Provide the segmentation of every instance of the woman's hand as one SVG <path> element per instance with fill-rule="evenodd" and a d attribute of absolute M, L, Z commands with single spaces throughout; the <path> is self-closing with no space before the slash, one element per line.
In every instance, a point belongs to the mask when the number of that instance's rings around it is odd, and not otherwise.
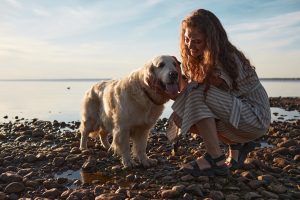
<path fill-rule="evenodd" d="M 229 88 L 229 87 L 225 81 L 224 79 L 223 79 L 219 76 L 217 76 L 213 75 L 209 80 L 210 84 L 221 89 L 228 90 Z"/>

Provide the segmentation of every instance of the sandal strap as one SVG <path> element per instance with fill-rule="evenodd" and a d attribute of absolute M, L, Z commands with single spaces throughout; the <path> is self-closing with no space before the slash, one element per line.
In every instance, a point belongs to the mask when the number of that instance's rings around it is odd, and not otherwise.
<path fill-rule="evenodd" d="M 220 156 L 216 158 L 212 158 L 210 154 L 206 152 L 203 157 L 204 157 L 204 158 L 212 167 L 216 167 L 217 165 L 216 163 L 226 159 L 225 155 L 223 154 Z"/>

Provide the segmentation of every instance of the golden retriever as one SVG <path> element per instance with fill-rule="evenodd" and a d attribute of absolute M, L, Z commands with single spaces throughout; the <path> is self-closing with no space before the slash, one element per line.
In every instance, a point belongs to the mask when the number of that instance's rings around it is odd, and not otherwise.
<path fill-rule="evenodd" d="M 115 154 L 120 155 L 122 163 L 125 167 L 135 167 L 137 164 L 131 156 L 130 140 L 131 138 L 133 156 L 145 167 L 156 165 L 157 160 L 148 158 L 146 154 L 147 141 L 150 129 L 153 127 L 164 109 L 164 104 L 168 101 L 170 96 L 178 93 L 179 87 L 178 80 L 179 82 L 178 72 L 180 64 L 174 56 L 162 55 L 154 58 L 139 69 L 133 72 L 128 76 L 120 80 L 111 80 L 99 82 L 91 87 L 86 93 L 83 100 L 81 111 L 81 121 L 80 130 L 81 134 L 80 149 L 87 149 L 87 138 L 90 133 L 95 132 L 99 134 L 102 145 L 107 149 L 111 148 Z M 159 87 L 159 92 L 148 84 L 149 76 Z M 112 143 L 110 144 L 108 140 L 108 133 L 112 134 Z"/>

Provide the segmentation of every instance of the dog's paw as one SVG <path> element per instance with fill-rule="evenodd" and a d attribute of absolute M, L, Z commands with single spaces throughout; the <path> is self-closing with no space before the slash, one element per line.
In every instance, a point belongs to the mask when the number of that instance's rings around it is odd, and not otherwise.
<path fill-rule="evenodd" d="M 138 166 L 138 165 L 134 160 L 130 159 L 122 159 L 122 163 L 125 169 L 130 169 Z"/>
<path fill-rule="evenodd" d="M 80 148 L 79 148 L 81 151 L 88 150 L 87 146 L 80 146 Z"/>
<path fill-rule="evenodd" d="M 155 166 L 157 166 L 158 161 L 156 159 L 146 158 L 148 159 L 144 159 L 140 162 L 142 163 L 143 167 L 147 168 Z"/>

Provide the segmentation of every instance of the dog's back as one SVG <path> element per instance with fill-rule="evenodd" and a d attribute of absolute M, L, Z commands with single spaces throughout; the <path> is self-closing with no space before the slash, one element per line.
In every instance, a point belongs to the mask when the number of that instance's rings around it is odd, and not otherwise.
<path fill-rule="evenodd" d="M 152 60 L 143 67 L 133 72 L 128 76 L 120 80 L 114 80 L 101 82 L 93 86 L 85 95 L 82 106 L 81 119 L 81 138 L 80 149 L 87 149 L 87 136 L 92 132 L 97 132 L 100 136 L 102 144 L 107 148 L 111 147 L 115 154 L 121 155 L 122 162 L 124 166 L 131 167 L 137 165 L 131 157 L 130 151 L 131 147 L 130 141 L 132 141 L 132 149 L 133 154 L 140 162 L 143 166 L 148 167 L 154 165 L 156 161 L 147 157 L 146 153 L 147 141 L 149 131 L 154 125 L 163 111 L 164 105 L 169 99 L 169 89 L 178 88 L 178 76 L 175 60 L 170 56 L 161 56 Z M 158 93 L 144 81 L 149 74 L 159 83 L 164 93 Z M 108 140 L 108 134 L 112 134 L 113 139 L 110 146 Z M 173 78 L 176 74 L 176 79 Z"/>

